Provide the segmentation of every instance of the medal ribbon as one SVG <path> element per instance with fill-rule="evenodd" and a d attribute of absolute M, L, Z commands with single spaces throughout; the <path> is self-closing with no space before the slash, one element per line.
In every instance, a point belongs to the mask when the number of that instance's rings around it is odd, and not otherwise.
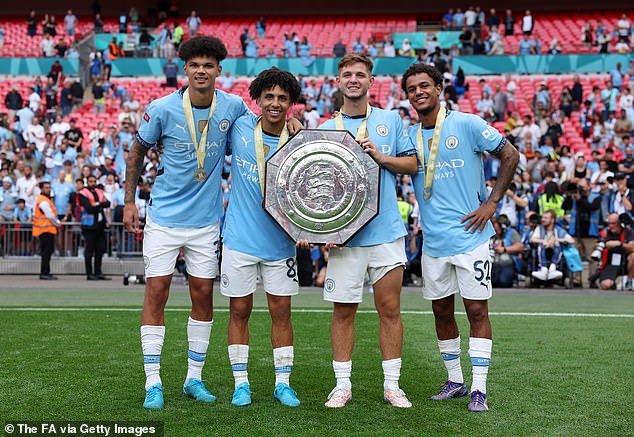
<path fill-rule="evenodd" d="M 254 138 L 256 157 L 258 175 L 261 192 L 264 197 L 264 186 L 265 162 L 264 151 L 263 134 L 261 122 L 261 116 L 258 120 L 254 129 Z M 288 140 L 289 134 L 286 123 L 285 123 L 277 144 L 276 150 Z"/>
<path fill-rule="evenodd" d="M 425 196 L 430 196 L 424 200 L 430 200 L 431 196 L 438 153 L 438 149 L 440 141 L 441 132 L 446 116 L 446 109 L 441 106 L 437 115 L 429 155 L 429 160 L 426 166 L 425 163 L 425 155 L 422 131 L 422 123 L 420 123 L 417 133 L 416 141 L 417 149 L 420 158 L 423 162 L 423 166 L 425 173 L 424 186 Z"/>
<path fill-rule="evenodd" d="M 367 137 L 368 137 L 368 134 L 366 126 L 367 124 L 367 119 L 369 118 L 372 108 L 368 103 L 366 111 L 366 115 L 357 131 L 355 138 L 358 141 Z M 341 108 L 338 115 L 335 119 L 336 130 L 345 130 L 342 114 L 343 107 Z"/>
<path fill-rule="evenodd" d="M 193 111 L 188 88 L 183 92 L 183 109 L 190 135 L 196 150 L 198 169 L 204 169 L 204 164 L 206 148 L 206 139 L 211 118 L 212 118 L 216 108 L 216 104 L 217 100 L 214 92 L 213 99 L 209 111 L 206 124 L 201 134 L 200 141 L 196 141 L 196 127 L 195 125 Z"/>

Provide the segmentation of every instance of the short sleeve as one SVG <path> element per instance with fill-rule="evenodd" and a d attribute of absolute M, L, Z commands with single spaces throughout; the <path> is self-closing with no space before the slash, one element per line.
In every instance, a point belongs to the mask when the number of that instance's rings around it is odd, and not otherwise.
<path fill-rule="evenodd" d="M 479 116 L 472 115 L 469 118 L 471 133 L 473 140 L 474 151 L 482 153 L 483 152 L 488 152 L 494 154 L 499 153 L 506 143 L 506 139 L 498 130 L 491 126 Z"/>
<path fill-rule="evenodd" d="M 136 138 L 140 144 L 147 148 L 150 148 L 156 145 L 162 134 L 162 129 L 160 117 L 160 109 L 156 101 L 148 105 L 142 117 L 140 126 L 138 131 L 136 134 Z"/>
<path fill-rule="evenodd" d="M 416 154 L 416 149 L 412 142 L 410 141 L 408 133 L 403 127 L 403 123 L 397 113 L 394 113 L 393 117 L 395 121 L 394 122 L 395 132 L 396 150 L 395 155 L 398 157 L 404 156 L 408 156 Z"/>

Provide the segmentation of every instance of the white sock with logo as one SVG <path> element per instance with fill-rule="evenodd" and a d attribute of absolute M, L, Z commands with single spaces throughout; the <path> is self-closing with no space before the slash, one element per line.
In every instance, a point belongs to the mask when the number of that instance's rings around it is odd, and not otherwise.
<path fill-rule="evenodd" d="M 186 384 L 191 378 L 198 379 L 202 379 L 202 370 L 205 362 L 213 321 L 202 321 L 194 320 L 189 316 L 187 330 L 189 347 L 188 354 L 188 369 L 186 379 Z"/>
<path fill-rule="evenodd" d="M 249 352 L 249 345 L 239 344 L 233 344 L 228 346 L 228 353 L 234 378 L 234 388 L 237 388 L 241 384 L 245 382 L 248 383 L 248 369 L 247 371 Z"/>
<path fill-rule="evenodd" d="M 144 368 L 146 377 L 145 390 L 156 384 L 161 384 L 160 371 L 160 357 L 165 335 L 165 326 L 146 325 L 142 325 L 140 329 L 143 357 L 144 355 Z"/>
<path fill-rule="evenodd" d="M 486 384 L 490 361 L 492 348 L 492 340 L 484 338 L 475 338 L 471 337 L 469 343 L 469 353 L 472 362 L 473 382 L 471 388 L 472 392 L 477 390 L 485 394 L 486 394 Z"/>
<path fill-rule="evenodd" d="M 464 383 L 460 360 L 460 336 L 456 337 L 458 338 L 446 340 L 438 340 L 438 346 L 446 368 L 448 372 L 448 380 L 458 383 Z"/>
<path fill-rule="evenodd" d="M 294 346 L 285 346 L 273 349 L 275 372 L 275 384 L 284 383 L 290 386 L 290 376 L 292 371 L 294 356 Z"/>

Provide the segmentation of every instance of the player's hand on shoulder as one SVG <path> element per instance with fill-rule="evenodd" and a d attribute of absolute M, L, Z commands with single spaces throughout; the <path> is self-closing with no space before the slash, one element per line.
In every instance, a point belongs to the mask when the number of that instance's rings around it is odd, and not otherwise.
<path fill-rule="evenodd" d="M 335 244 L 334 242 L 329 242 L 325 244 L 324 247 L 329 250 L 329 249 L 333 249 L 336 248 L 340 250 L 344 249 L 343 248 L 343 246 Z"/>
<path fill-rule="evenodd" d="M 293 117 L 287 120 L 287 127 L 290 135 L 292 136 L 298 133 L 298 132 L 304 128 L 303 124 L 297 119 Z"/>
<path fill-rule="evenodd" d="M 481 205 L 477 210 L 472 212 L 468 214 L 462 218 L 461 223 L 467 222 L 465 227 L 465 231 L 475 233 L 476 231 L 481 232 L 485 229 L 487 223 L 492 217 L 496 210 L 496 205 L 487 202 Z"/>

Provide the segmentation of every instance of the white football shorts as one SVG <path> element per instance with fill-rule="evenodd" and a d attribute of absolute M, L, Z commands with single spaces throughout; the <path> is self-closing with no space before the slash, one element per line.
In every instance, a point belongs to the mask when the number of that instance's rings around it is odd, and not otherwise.
<path fill-rule="evenodd" d="M 364 280 L 367 272 L 369 276 L 369 284 L 373 285 L 394 268 L 403 268 L 406 264 L 406 259 L 404 239 L 402 237 L 392 242 L 371 246 L 335 248 L 330 250 L 324 286 L 324 300 L 339 303 L 358 303 L 362 302 Z"/>
<path fill-rule="evenodd" d="M 424 298 L 428 300 L 438 300 L 459 292 L 463 298 L 474 300 L 488 300 L 492 295 L 491 276 L 492 262 L 490 258 L 489 245 L 488 241 L 468 252 L 446 257 L 435 258 L 422 253 L 422 263 L 423 285 L 422 290 Z"/>
<path fill-rule="evenodd" d="M 220 290 L 223 295 L 229 297 L 243 297 L 253 294 L 256 290 L 256 285 L 258 273 L 262 278 L 264 289 L 266 293 L 277 296 L 291 296 L 299 294 L 296 257 L 278 260 L 266 260 L 241 252 L 233 250 L 224 245 L 222 251 Z"/>
<path fill-rule="evenodd" d="M 144 229 L 143 252 L 146 277 L 173 275 L 177 258 L 182 247 L 188 274 L 198 278 L 215 278 L 218 274 L 218 265 L 220 228 L 219 224 L 212 225 L 201 228 L 178 228 L 164 227 L 152 222 L 149 215 Z"/>

